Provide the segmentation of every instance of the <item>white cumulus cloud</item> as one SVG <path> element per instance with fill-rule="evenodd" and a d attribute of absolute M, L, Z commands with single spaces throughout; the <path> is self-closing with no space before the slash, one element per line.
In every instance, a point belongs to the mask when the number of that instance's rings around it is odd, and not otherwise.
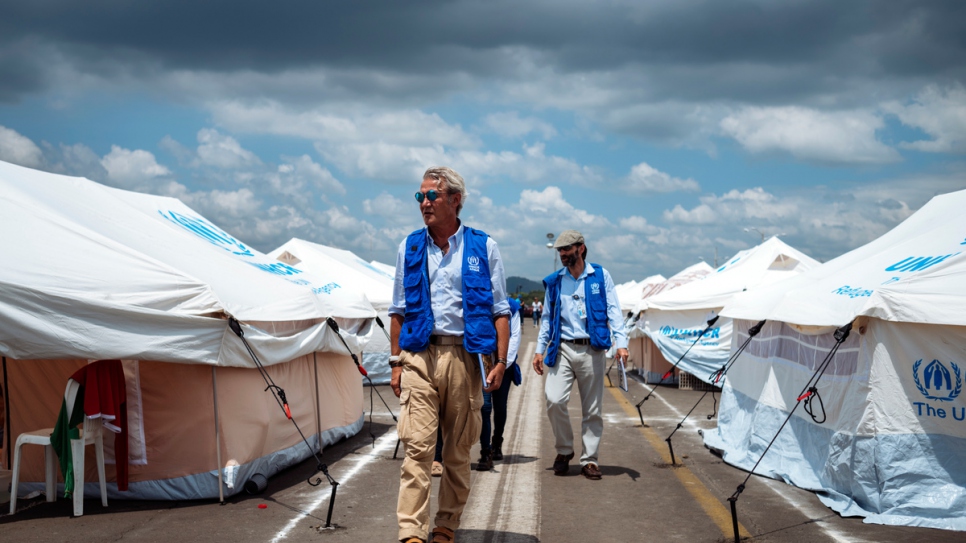
<path fill-rule="evenodd" d="M 896 115 L 903 124 L 920 129 L 933 139 L 900 143 L 901 147 L 927 152 L 945 152 L 962 153 L 966 152 L 966 90 L 962 85 L 942 90 L 935 86 L 928 87 L 909 103 L 889 102 L 883 105 L 883 109 Z"/>
<path fill-rule="evenodd" d="M 151 152 L 144 150 L 129 150 L 113 144 L 111 151 L 101 159 L 101 164 L 107 172 L 109 180 L 126 187 L 141 186 L 161 178 L 171 176 L 171 171 L 157 162 L 155 157 Z"/>
<path fill-rule="evenodd" d="M 197 149 L 197 157 L 201 164 L 226 169 L 237 169 L 255 166 L 261 164 L 260 159 L 252 152 L 243 148 L 238 141 L 230 136 L 224 135 L 213 129 L 203 128 L 196 134 L 199 145 Z"/>
<path fill-rule="evenodd" d="M 628 190 L 635 192 L 648 193 L 666 193 L 678 191 L 700 191 L 700 185 L 692 179 L 684 179 L 673 177 L 654 168 L 645 162 L 641 162 L 633 167 L 624 182 Z"/>
<path fill-rule="evenodd" d="M 30 139 L 13 130 L 0 125 L 0 160 L 27 167 L 38 168 L 44 164 L 44 158 L 43 153 L 39 147 Z"/>
<path fill-rule="evenodd" d="M 629 217 L 622 218 L 617 222 L 621 228 L 629 232 L 644 234 L 657 234 L 661 229 L 653 225 L 649 224 L 646 218 L 639 216 L 631 216 Z"/>
<path fill-rule="evenodd" d="M 739 142 L 744 148 L 753 153 L 765 153 L 784 152 L 804 161 L 829 164 L 874 164 L 894 162 L 900 159 L 898 152 L 876 139 L 876 131 L 884 127 L 883 119 L 868 111 L 849 111 L 827 112 L 796 106 L 781 107 L 745 107 L 725 117 L 720 124 L 722 131 Z"/>
<path fill-rule="evenodd" d="M 342 183 L 326 168 L 315 162 L 307 155 L 302 155 L 298 157 L 283 157 L 284 163 L 278 166 L 277 171 L 267 176 L 270 186 L 277 192 L 288 195 L 305 197 L 311 193 L 313 188 L 329 193 L 345 194 L 346 190 Z"/>

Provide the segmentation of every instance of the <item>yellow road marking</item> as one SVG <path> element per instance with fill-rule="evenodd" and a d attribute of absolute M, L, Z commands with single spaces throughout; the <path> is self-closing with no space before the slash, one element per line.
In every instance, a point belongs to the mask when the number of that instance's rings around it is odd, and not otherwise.
<path fill-rule="evenodd" d="M 681 464 L 682 467 L 671 470 L 711 519 L 719 528 L 726 538 L 733 537 L 734 533 L 730 510 L 725 505 L 712 495 L 710 491 L 685 465 Z M 671 457 L 666 443 L 652 428 L 642 427 L 641 432 L 651 446 L 660 456 L 664 463 L 671 464 Z M 627 414 L 637 420 L 638 411 L 615 387 L 608 389 Z M 752 536 L 739 521 L 738 527 L 740 536 L 744 538 Z"/>

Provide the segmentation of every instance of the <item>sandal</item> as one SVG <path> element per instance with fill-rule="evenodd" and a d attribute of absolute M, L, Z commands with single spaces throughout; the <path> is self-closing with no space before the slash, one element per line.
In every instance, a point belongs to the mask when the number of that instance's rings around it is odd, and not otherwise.
<path fill-rule="evenodd" d="M 435 527 L 432 533 L 433 539 L 432 537 L 431 543 L 453 543 L 455 535 L 454 531 L 447 528 L 441 527 Z"/>
<path fill-rule="evenodd" d="M 441 477 L 443 470 L 443 466 L 441 462 L 434 461 L 432 465 L 431 473 L 433 477 Z"/>

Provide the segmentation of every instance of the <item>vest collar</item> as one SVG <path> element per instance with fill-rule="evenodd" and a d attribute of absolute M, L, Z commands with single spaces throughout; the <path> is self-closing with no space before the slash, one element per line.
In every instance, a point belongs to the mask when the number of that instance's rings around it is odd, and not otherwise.
<path fill-rule="evenodd" d="M 585 261 L 585 266 L 580 276 L 575 279 L 570 274 L 568 268 L 564 267 L 558 271 L 558 275 L 563 276 L 569 277 L 575 281 L 579 281 L 585 278 L 594 271 L 593 267 L 590 263 Z"/>
<path fill-rule="evenodd" d="M 450 252 L 451 252 L 461 247 L 464 235 L 464 228 L 462 223 L 460 220 L 457 231 L 453 235 L 449 237 Z M 441 249 L 437 246 L 436 246 L 434 241 L 428 230 L 428 227 L 424 227 L 424 231 L 427 241 L 427 245 L 436 249 L 437 250 Z"/>

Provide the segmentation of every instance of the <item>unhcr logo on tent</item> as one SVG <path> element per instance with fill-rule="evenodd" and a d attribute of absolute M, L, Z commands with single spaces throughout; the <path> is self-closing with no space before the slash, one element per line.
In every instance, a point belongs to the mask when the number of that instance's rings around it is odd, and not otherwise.
<path fill-rule="evenodd" d="M 890 272 L 914 272 L 929 268 L 961 253 L 958 252 L 949 254 L 937 256 L 926 256 L 918 257 L 910 256 L 886 268 L 885 271 Z"/>
<path fill-rule="evenodd" d="M 938 360 L 934 360 L 925 366 L 921 373 L 922 379 L 920 379 L 920 368 L 924 360 L 920 359 L 913 364 L 913 375 L 915 383 L 920 392 L 928 399 L 942 401 L 951 401 L 958 397 L 962 389 L 961 371 L 957 364 L 950 362 L 952 372 L 942 363 Z"/>
<path fill-rule="evenodd" d="M 240 256 L 254 256 L 249 248 L 226 232 L 201 218 L 184 215 L 173 211 L 164 212 L 159 210 L 159 214 L 169 221 L 183 228 L 214 245 Z"/>
<path fill-rule="evenodd" d="M 870 297 L 874 291 L 860 287 L 852 287 L 847 284 L 832 291 L 833 294 L 847 296 L 851 298 L 862 297 Z"/>
<path fill-rule="evenodd" d="M 678 339 L 695 338 L 701 335 L 703 329 L 680 329 L 669 326 L 666 325 L 659 330 L 661 334 L 672 339 Z M 720 327 L 715 327 L 704 334 L 704 338 L 711 339 L 720 339 Z"/>

